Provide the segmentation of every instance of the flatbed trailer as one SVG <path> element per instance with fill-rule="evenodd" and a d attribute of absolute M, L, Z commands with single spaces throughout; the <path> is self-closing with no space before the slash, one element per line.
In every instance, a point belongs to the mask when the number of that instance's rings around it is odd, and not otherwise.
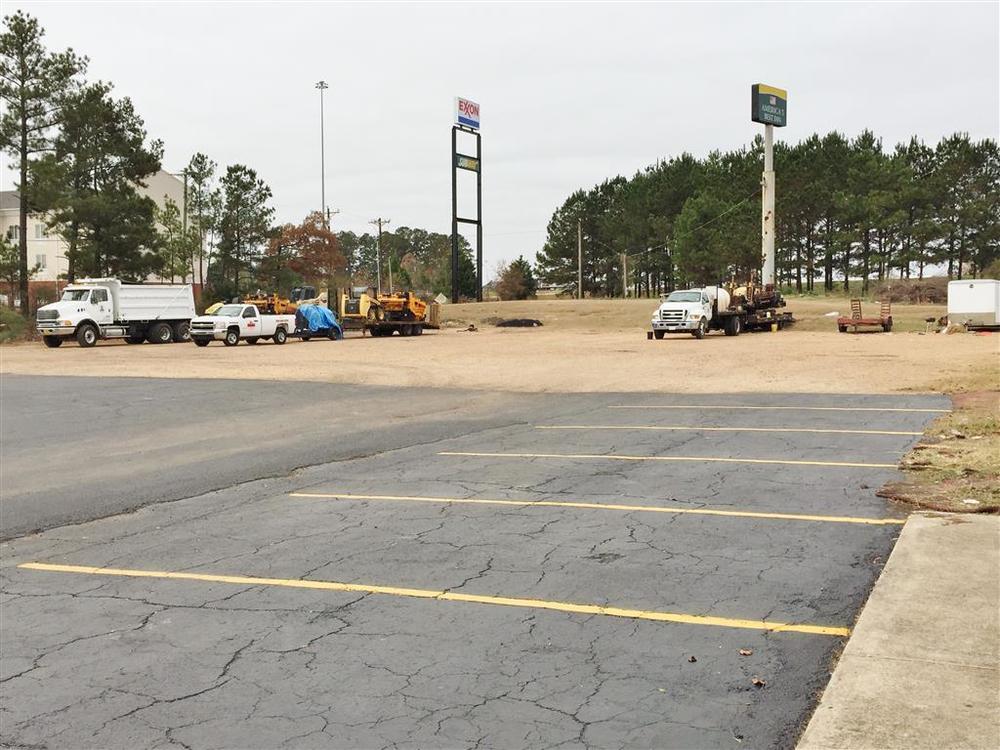
<path fill-rule="evenodd" d="M 879 317 L 864 317 L 862 313 L 862 304 L 860 299 L 851 299 L 851 306 L 852 313 L 850 317 L 841 316 L 837 318 L 838 332 L 847 333 L 849 328 L 853 329 L 854 334 L 858 332 L 859 327 L 880 328 L 885 332 L 891 332 L 893 324 L 890 301 L 886 300 L 881 301 Z"/>

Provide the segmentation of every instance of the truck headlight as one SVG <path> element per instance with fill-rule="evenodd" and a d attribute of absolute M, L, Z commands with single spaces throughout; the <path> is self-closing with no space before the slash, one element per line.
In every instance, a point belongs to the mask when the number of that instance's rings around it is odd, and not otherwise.
<path fill-rule="evenodd" d="M 696 320 L 701 318 L 702 314 L 697 311 L 695 311 L 688 314 L 688 318 L 691 319 Z"/>
<path fill-rule="evenodd" d="M 59 323 L 63 326 L 71 326 L 73 325 L 72 321 L 68 320 L 64 320 Z"/>

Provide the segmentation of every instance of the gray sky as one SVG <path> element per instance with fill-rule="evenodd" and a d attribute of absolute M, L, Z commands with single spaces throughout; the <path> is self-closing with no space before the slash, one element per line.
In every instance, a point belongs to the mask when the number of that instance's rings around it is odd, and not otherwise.
<path fill-rule="evenodd" d="M 761 81 L 789 91 L 789 125 L 778 134 L 792 143 L 811 133 L 838 129 L 852 136 L 867 126 L 891 145 L 914 134 L 932 142 L 956 131 L 997 138 L 1000 123 L 1000 3 L 669 3 L 651 4 L 511 3 L 104 3 L 78 2 L 4 2 L 5 13 L 21 8 L 40 18 L 52 50 L 71 46 L 90 57 L 89 78 L 114 82 L 117 94 L 131 96 L 151 135 L 166 142 L 165 169 L 179 171 L 193 152 L 202 151 L 221 164 L 249 164 L 272 187 L 278 220 L 298 221 L 320 204 L 318 79 L 326 80 L 327 203 L 340 211 L 333 226 L 363 232 L 378 215 L 400 224 L 448 233 L 450 226 L 449 142 L 455 95 L 482 104 L 486 278 L 500 261 L 539 250 L 549 216 L 571 191 L 685 151 L 698 155 L 747 143 L 762 127 L 749 121 L 750 85 Z"/>

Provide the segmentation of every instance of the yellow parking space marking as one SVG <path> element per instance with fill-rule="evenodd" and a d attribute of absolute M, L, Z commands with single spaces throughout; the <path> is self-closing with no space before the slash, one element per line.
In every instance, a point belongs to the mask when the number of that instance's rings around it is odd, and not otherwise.
<path fill-rule="evenodd" d="M 370 495 L 339 493 L 290 493 L 290 497 L 312 499 L 362 501 L 407 502 L 442 504 L 494 505 L 518 507 L 522 509 L 534 506 L 628 512 L 643 512 L 761 519 L 875 525 L 903 525 L 906 519 L 852 517 L 754 511 L 735 511 L 714 509 L 582 502 L 578 501 L 543 501 L 499 499 L 382 495 Z"/>
<path fill-rule="evenodd" d="M 950 413 L 950 409 L 912 408 L 873 407 L 845 407 L 758 405 L 718 405 L 693 404 L 689 405 L 608 405 L 609 409 L 672 409 L 687 410 L 698 409 L 739 410 L 779 410 L 802 411 L 833 411 L 856 412 L 901 412 L 924 413 Z"/>
<path fill-rule="evenodd" d="M 246 586 L 278 587 L 375 594 L 425 599 L 551 610 L 577 614 L 606 616 L 642 620 L 776 632 L 798 633 L 844 637 L 850 635 L 850 628 L 833 626 L 788 623 L 764 620 L 742 619 L 678 613 L 515 597 L 475 595 L 443 590 L 422 589 L 316 580 L 267 578 L 246 576 L 113 568 L 39 563 L 24 563 L 16 566 L 21 569 L 49 572 L 218 583 Z"/>
<path fill-rule="evenodd" d="M 781 433 L 820 433 L 866 435 L 909 436 L 919 436 L 925 433 L 918 431 L 861 430 L 843 429 L 797 428 L 763 427 L 709 427 L 687 426 L 658 426 L 636 425 L 625 426 L 609 425 L 536 425 L 534 429 L 549 430 L 626 430 L 671 431 L 742 432 Z"/>
<path fill-rule="evenodd" d="M 730 463 L 813 466 L 866 468 L 897 468 L 897 464 L 800 460 L 716 457 L 660 456 L 637 456 L 618 454 L 569 454 L 523 453 L 461 452 L 438 452 L 439 456 L 468 457 L 514 458 L 532 459 L 539 458 L 586 460 L 645 461 L 682 462 L 715 462 Z"/>

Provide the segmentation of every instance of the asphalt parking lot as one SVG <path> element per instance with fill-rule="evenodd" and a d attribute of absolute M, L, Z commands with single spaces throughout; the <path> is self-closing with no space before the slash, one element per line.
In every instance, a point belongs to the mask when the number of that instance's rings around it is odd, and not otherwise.
<path fill-rule="evenodd" d="M 290 416 L 288 393 L 250 381 L 218 383 L 219 390 L 175 420 L 146 421 L 155 407 L 120 410 L 123 434 L 144 436 L 150 456 L 177 454 L 178 461 L 143 459 L 132 474 L 111 472 L 102 486 L 114 503 L 91 498 L 103 458 L 74 495 L 59 470 L 28 480 L 22 475 L 51 434 L 37 423 L 12 460 L 18 508 L 48 493 L 61 498 L 31 523 L 45 531 L 3 544 L 2 742 L 14 746 L 81 747 L 791 747 L 829 675 L 829 668 L 892 546 L 905 515 L 874 494 L 930 419 L 950 406 L 945 398 L 918 396 L 509 395 L 316 385 L 309 404 L 324 403 L 329 419 Z M 262 438 L 235 443 L 224 438 L 252 424 L 280 424 L 281 448 Z M 197 481 L 153 495 L 169 470 L 197 473 Z M 188 433 L 214 437 L 190 455 L 168 447 Z M 112 400 L 136 387 L 134 381 L 102 380 L 99 387 Z M 103 413 L 78 395 L 76 416 L 86 424 Z M 211 473 L 213 444 L 228 449 L 226 471 Z M 329 449 L 303 453 L 322 435 L 332 436 Z M 55 384 L 71 394 L 93 382 Z M 59 388 L 38 378 L 20 388 Z"/>

